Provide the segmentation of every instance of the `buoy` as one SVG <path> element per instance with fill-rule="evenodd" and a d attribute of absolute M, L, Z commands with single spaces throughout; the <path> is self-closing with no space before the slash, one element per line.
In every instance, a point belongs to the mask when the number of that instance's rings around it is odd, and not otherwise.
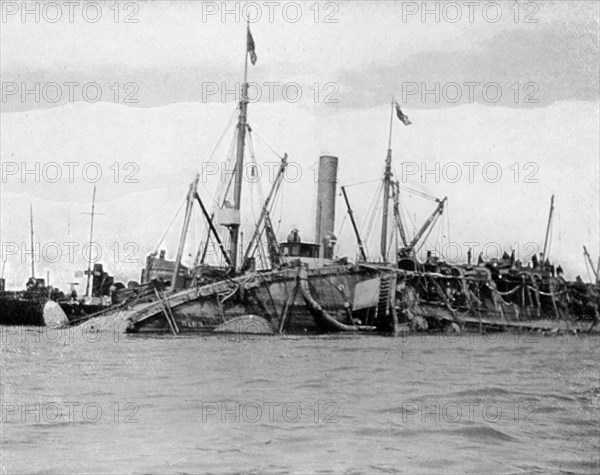
<path fill-rule="evenodd" d="M 44 321 L 46 326 L 51 327 L 63 327 L 68 325 L 69 321 L 67 316 L 58 303 L 54 301 L 48 301 L 44 306 L 43 311 L 43 315 Z"/>

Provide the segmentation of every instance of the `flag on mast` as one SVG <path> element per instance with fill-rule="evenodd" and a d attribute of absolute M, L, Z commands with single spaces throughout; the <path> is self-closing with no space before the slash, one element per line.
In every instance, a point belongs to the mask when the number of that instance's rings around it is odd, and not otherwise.
<path fill-rule="evenodd" d="M 395 102 L 396 112 L 397 112 L 397 116 L 403 124 L 407 126 L 412 124 L 412 123 L 409 119 L 402 111 L 398 102 Z"/>
<path fill-rule="evenodd" d="M 248 26 L 247 33 L 247 52 L 250 56 L 250 58 L 252 65 L 255 65 L 257 60 L 257 56 L 255 52 L 255 44 L 251 33 L 249 28 Z"/>

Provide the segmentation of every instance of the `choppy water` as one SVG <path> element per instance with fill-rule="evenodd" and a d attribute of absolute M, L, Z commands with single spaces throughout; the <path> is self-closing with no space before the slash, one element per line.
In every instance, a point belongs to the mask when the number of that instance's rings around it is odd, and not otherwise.
<path fill-rule="evenodd" d="M 510 335 L 468 336 L 449 338 L 412 336 L 404 338 L 360 337 L 283 338 L 279 337 L 148 337 L 102 334 L 82 334 L 80 330 L 19 329 L 6 327 L 2 329 L 1 376 L 2 414 L 1 437 L 1 473 L 204 473 L 209 472 L 296 473 L 600 473 L 599 384 L 600 338 L 583 336 L 527 337 Z"/>

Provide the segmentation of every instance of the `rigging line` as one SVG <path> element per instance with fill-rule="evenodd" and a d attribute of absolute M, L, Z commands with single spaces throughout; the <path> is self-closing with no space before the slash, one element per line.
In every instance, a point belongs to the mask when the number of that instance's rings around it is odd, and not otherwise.
<path fill-rule="evenodd" d="M 252 131 L 251 133 L 249 129 L 248 134 L 248 147 L 250 154 L 251 162 L 254 167 L 254 169 L 258 174 L 258 164 L 256 160 L 256 157 L 254 148 L 254 144 L 252 136 Z M 256 185 L 258 192 L 258 197 L 260 201 L 264 203 L 264 195 L 259 175 L 256 182 L 250 182 L 251 185 Z"/>
<path fill-rule="evenodd" d="M 403 222 L 410 224 L 412 229 L 414 230 L 416 228 L 414 219 L 413 218 L 405 202 L 404 197 L 403 199 L 400 189 L 399 191 L 399 196 L 400 196 L 399 200 L 402 207 L 403 208 L 401 208 L 407 218 L 408 219 Z M 415 235 L 414 231 L 410 240 L 414 239 Z"/>
<path fill-rule="evenodd" d="M 371 233 L 374 227 L 374 223 L 378 216 L 377 207 L 376 205 L 371 211 L 367 214 L 369 219 L 366 223 L 366 229 L 360 233 L 365 236 L 365 241 L 369 241 L 371 237 Z M 377 195 L 377 203 L 379 200 L 379 192 Z"/>
<path fill-rule="evenodd" d="M 342 231 L 345 223 L 348 216 L 348 213 L 345 213 L 344 217 L 338 231 L 337 236 L 341 236 Z"/>
<path fill-rule="evenodd" d="M 544 256 L 544 260 L 549 260 L 548 256 L 550 255 L 550 251 L 553 239 L 553 222 L 551 225 L 549 234 L 547 252 L 547 256 Z"/>
<path fill-rule="evenodd" d="M 199 183 L 203 189 L 204 189 L 211 199 L 211 201 L 213 201 L 215 200 L 215 196 L 213 194 L 209 189 L 204 183 L 202 180 L 199 180 Z"/>
<path fill-rule="evenodd" d="M 387 250 L 387 253 L 388 257 L 391 253 L 392 249 L 393 246 L 394 248 L 397 244 L 397 228 L 393 226 L 389 235 L 389 240 L 388 242 L 390 243 Z"/>
<path fill-rule="evenodd" d="M 405 185 L 399 185 L 399 187 L 404 189 L 423 198 L 428 199 L 434 201 L 438 201 L 440 200 L 436 197 L 407 186 Z"/>
<path fill-rule="evenodd" d="M 439 220 L 438 231 L 438 243 L 443 246 L 444 241 L 445 221 L 445 215 L 443 218 Z"/>
<path fill-rule="evenodd" d="M 440 225 L 441 226 L 436 226 L 436 238 L 434 242 L 434 247 L 436 243 L 441 245 L 443 237 L 442 232 L 442 226 Z"/>
<path fill-rule="evenodd" d="M 212 162 L 215 154 L 226 134 L 239 114 L 239 108 L 236 107 L 231 116 L 228 123 L 221 134 L 209 156 L 208 162 Z M 212 200 L 211 213 L 214 214 L 217 208 L 221 206 L 223 186 L 223 182 L 219 178 L 219 184 L 216 191 L 216 197 L 209 190 L 209 195 Z M 231 161 L 233 144 L 237 143 L 237 128 L 233 135 L 233 139 L 228 151 L 227 156 L 229 157 L 227 160 L 227 165 Z M 204 187 L 208 192 L 208 187 Z"/>
<path fill-rule="evenodd" d="M 272 148 L 257 132 L 253 131 L 253 133 L 258 139 L 261 142 L 276 156 L 281 160 L 282 158 L 283 160 L 283 156 L 281 155 Z"/>
<path fill-rule="evenodd" d="M 279 234 L 282 221 L 283 214 L 283 210 L 284 204 L 283 206 L 284 201 L 283 196 L 285 188 L 285 186 L 281 186 L 280 191 L 280 196 L 279 211 L 280 211 L 276 233 Z"/>
<path fill-rule="evenodd" d="M 379 217 L 381 214 L 381 221 L 383 218 L 383 209 L 381 205 L 383 202 L 383 181 L 382 181 L 378 191 L 377 196 L 372 214 L 372 218 L 369 224 L 369 227 L 367 231 L 368 240 L 371 234 L 375 228 L 376 221 L 380 221 Z"/>
<path fill-rule="evenodd" d="M 588 280 L 591 282 L 593 282 L 590 272 L 589 265 L 587 261 L 587 259 L 584 260 L 588 277 Z"/>
<path fill-rule="evenodd" d="M 450 212 L 449 203 L 450 202 L 446 201 L 445 209 L 447 225 L 447 230 L 448 242 L 452 242 L 451 239 L 451 229 Z"/>
<path fill-rule="evenodd" d="M 379 185 L 374 194 L 366 214 L 366 218 L 361 229 L 361 234 L 365 236 L 365 230 L 373 226 L 369 224 L 374 218 L 374 213 L 382 190 L 383 184 L 379 179 Z"/>
<path fill-rule="evenodd" d="M 174 222 L 178 216 L 187 200 L 187 198 L 185 198 L 182 202 L 174 216 L 168 226 L 165 232 L 153 250 L 154 251 L 158 251 L 158 250 L 160 246 L 163 242 L 171 228 Z"/>
<path fill-rule="evenodd" d="M 375 223 L 380 221 L 379 219 L 380 213 L 383 220 L 383 214 L 382 210 L 380 206 L 376 206 L 372 214 L 372 219 L 370 220 L 368 228 L 367 227 L 365 242 L 366 240 L 368 245 L 371 245 L 374 238 L 373 236 L 373 232 L 375 228 Z M 381 196 L 381 201 L 383 200 L 383 196 Z M 376 203 L 379 204 L 379 198 Z M 381 191 L 381 195 L 383 194 Z"/>
<path fill-rule="evenodd" d="M 268 262 L 266 253 L 263 242 L 262 237 L 261 238 L 257 240 L 256 247 L 257 252 L 259 256 L 260 263 L 263 269 L 266 269 L 268 266 Z"/>
<path fill-rule="evenodd" d="M 218 184 L 215 197 L 212 203 L 211 208 L 211 213 L 214 214 L 219 207 L 221 207 L 224 200 L 223 197 L 226 191 L 225 189 L 226 185 L 225 181 L 223 179 L 223 174 L 222 172 L 218 179 Z M 227 153 L 226 160 L 224 163 L 228 170 L 233 156 L 233 150 L 237 141 L 237 133 L 234 133 Z M 231 186 L 228 183 L 227 186 Z"/>
<path fill-rule="evenodd" d="M 218 202 L 214 204 L 213 209 L 213 214 L 217 208 L 222 207 L 229 193 L 229 191 L 234 180 L 237 164 L 236 162 L 222 194 L 218 196 Z M 230 164 L 233 160 L 233 151 L 236 147 L 237 143 L 237 133 L 235 133 L 230 147 L 229 156 L 226 166 Z M 224 182 L 220 181 L 219 180 L 220 186 L 224 186 Z M 229 168 L 227 168 L 227 172 L 229 173 Z"/>
<path fill-rule="evenodd" d="M 379 178 L 375 179 L 360 182 L 346 185 L 344 185 L 344 188 L 348 189 L 348 188 L 365 184 L 369 183 L 378 182 L 382 180 Z"/>
<path fill-rule="evenodd" d="M 240 108 L 236 107 L 229 120 L 227 124 L 214 146 L 209 156 L 209 160 L 207 161 L 212 161 L 212 159 L 218 147 L 225 136 L 228 130 L 231 128 L 232 124 L 239 114 L 239 109 Z"/>
<path fill-rule="evenodd" d="M 430 225 L 428 230 L 424 236 L 423 241 L 419 247 L 418 245 L 417 252 L 418 252 L 426 242 L 430 244 L 431 246 L 431 244 L 428 240 L 430 234 L 434 226 L 436 225 L 439 218 L 439 213 L 434 219 L 434 220 Z"/>

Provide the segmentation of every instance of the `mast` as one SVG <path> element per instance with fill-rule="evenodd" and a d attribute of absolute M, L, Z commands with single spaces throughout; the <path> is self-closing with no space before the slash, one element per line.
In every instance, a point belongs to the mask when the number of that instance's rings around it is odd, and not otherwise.
<path fill-rule="evenodd" d="M 89 243 L 90 243 L 87 274 L 86 293 L 86 297 L 90 297 L 90 281 L 92 274 L 91 266 L 92 264 L 92 256 L 93 234 L 94 223 L 95 205 L 96 189 L 96 185 L 94 185 L 92 202 L 91 215 L 90 235 L 90 239 Z"/>
<path fill-rule="evenodd" d="M 397 180 L 393 182 L 393 188 L 394 210 L 394 215 L 399 233 L 402 240 L 403 245 L 404 249 L 408 244 L 403 224 L 401 218 L 399 208 L 399 181 Z"/>
<path fill-rule="evenodd" d="M 547 251 L 549 254 L 548 244 L 549 236 L 553 214 L 554 208 L 554 195 L 552 195 L 551 200 L 549 215 L 546 232 L 544 246 L 542 256 L 542 267 L 543 269 L 543 264 L 546 260 L 548 256 Z"/>
<path fill-rule="evenodd" d="M 31 277 L 35 279 L 35 263 L 34 242 L 34 238 L 33 217 L 32 205 L 30 202 L 30 229 L 31 253 Z"/>
<path fill-rule="evenodd" d="M 197 193 L 197 187 L 199 179 L 199 175 L 197 175 L 194 181 L 190 186 L 187 196 L 186 210 L 185 212 L 184 223 L 181 235 L 176 259 L 170 287 L 171 290 L 175 290 L 180 267 L 185 245 L 187 234 L 189 227 L 192 214 L 192 208 L 194 199 Z"/>
<path fill-rule="evenodd" d="M 583 247 L 584 252 L 584 256 L 586 257 L 589 264 L 596 280 L 597 283 L 599 277 L 598 272 L 598 271 L 595 267 L 591 259 L 591 257 L 585 245 Z M 600 265 L 600 260 L 599 263 Z"/>
<path fill-rule="evenodd" d="M 394 104 L 394 100 L 392 97 L 391 108 L 388 148 L 385 164 L 383 198 L 383 207 L 382 224 L 380 246 L 380 253 L 385 264 L 387 261 L 387 237 L 388 215 L 389 206 L 390 188 L 392 172 L 391 171 L 391 164 L 392 154 L 391 145 L 393 120 Z"/>
<path fill-rule="evenodd" d="M 237 125 L 238 131 L 237 149 L 234 179 L 234 199 L 233 208 L 239 213 L 241 206 L 241 199 L 243 176 L 244 153 L 247 122 L 247 109 L 248 101 L 247 97 L 248 85 L 247 80 L 249 51 L 248 50 L 248 41 L 250 37 L 249 20 L 247 23 L 247 42 L 245 56 L 244 81 L 242 87 L 240 105 L 240 112 Z M 230 238 L 230 249 L 229 253 L 234 270 L 237 269 L 239 238 L 239 232 L 240 222 L 233 223 L 229 226 Z"/>

